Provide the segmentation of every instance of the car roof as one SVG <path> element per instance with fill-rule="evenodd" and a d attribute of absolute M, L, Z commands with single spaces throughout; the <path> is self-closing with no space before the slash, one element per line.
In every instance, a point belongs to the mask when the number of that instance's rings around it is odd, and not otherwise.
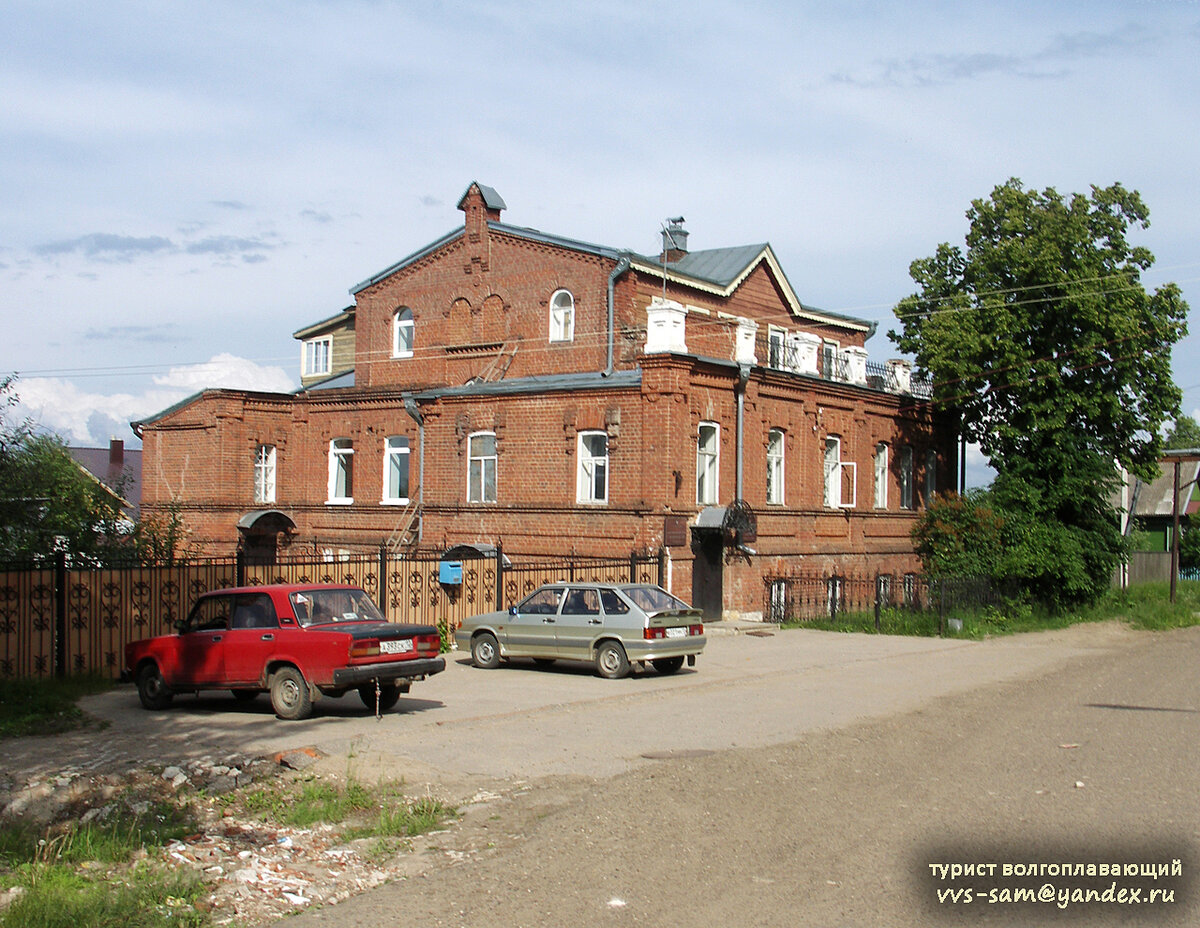
<path fill-rule="evenodd" d="M 200 594 L 200 598 L 212 596 L 251 593 L 281 594 L 286 595 L 296 592 L 306 592 L 324 589 L 331 590 L 362 590 L 362 587 L 352 584 L 328 583 L 289 583 L 287 584 L 265 584 L 226 588 L 219 588 L 208 590 Z"/>

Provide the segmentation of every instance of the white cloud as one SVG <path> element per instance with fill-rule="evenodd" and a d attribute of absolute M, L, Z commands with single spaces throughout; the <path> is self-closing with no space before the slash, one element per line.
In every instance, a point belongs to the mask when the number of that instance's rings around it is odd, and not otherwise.
<path fill-rule="evenodd" d="M 224 352 L 205 363 L 173 367 L 165 374 L 152 378 L 155 386 L 140 393 L 87 391 L 74 382 L 58 378 L 32 378 L 18 380 L 13 388 L 20 401 L 13 418 L 28 417 L 38 428 L 59 434 L 70 444 L 78 446 L 105 446 L 111 437 L 134 439 L 128 423 L 149 417 L 204 389 L 224 388 L 271 392 L 289 392 L 295 388 L 295 382 L 282 368 L 262 365 Z"/>

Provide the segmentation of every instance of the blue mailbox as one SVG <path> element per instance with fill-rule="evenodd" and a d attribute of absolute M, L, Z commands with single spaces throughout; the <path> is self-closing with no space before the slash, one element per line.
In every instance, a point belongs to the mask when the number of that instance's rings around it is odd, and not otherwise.
<path fill-rule="evenodd" d="M 439 583 L 446 585 L 462 585 L 462 561 L 443 560 L 439 562 Z"/>

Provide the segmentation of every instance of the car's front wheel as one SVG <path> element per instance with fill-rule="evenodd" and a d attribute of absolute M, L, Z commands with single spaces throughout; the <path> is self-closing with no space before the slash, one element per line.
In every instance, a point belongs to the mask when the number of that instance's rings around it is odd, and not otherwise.
<path fill-rule="evenodd" d="M 153 664 L 147 664 L 139 670 L 136 681 L 139 698 L 144 708 L 152 710 L 161 710 L 167 708 L 171 703 L 173 694 L 166 684 L 157 665 Z"/>
<path fill-rule="evenodd" d="M 654 659 L 652 663 L 656 671 L 661 674 L 668 675 L 673 674 L 680 670 L 683 665 L 684 659 L 683 655 L 674 657 Z"/>
<path fill-rule="evenodd" d="M 300 720 L 308 717 L 312 710 L 311 693 L 302 673 L 296 667 L 286 666 L 276 671 L 271 678 L 270 694 L 273 709 L 282 720 Z"/>
<path fill-rule="evenodd" d="M 495 669 L 500 663 L 500 654 L 497 639 L 490 633 L 485 632 L 473 637 L 471 644 L 471 653 L 472 661 L 476 667 L 487 669 Z"/>
<path fill-rule="evenodd" d="M 395 706 L 400 696 L 400 687 L 394 684 L 380 684 L 377 695 L 374 684 L 361 686 L 358 690 L 359 695 L 365 706 L 380 713 L 386 712 Z"/>
<path fill-rule="evenodd" d="M 629 671 L 629 663 L 624 649 L 620 643 L 613 641 L 606 641 L 601 643 L 597 651 L 596 662 L 597 672 L 603 677 L 610 679 L 617 679 L 625 676 Z"/>

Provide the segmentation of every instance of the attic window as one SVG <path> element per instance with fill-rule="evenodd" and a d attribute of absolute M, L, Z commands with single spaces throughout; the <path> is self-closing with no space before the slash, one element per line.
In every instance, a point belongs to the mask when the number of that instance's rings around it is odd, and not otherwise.
<path fill-rule="evenodd" d="M 573 341 L 575 308 L 573 295 L 567 290 L 558 290 L 553 294 L 550 304 L 550 327 L 549 338 L 551 342 Z"/>
<path fill-rule="evenodd" d="M 306 377 L 325 375 L 331 372 L 331 358 L 332 336 L 325 336 L 304 341 L 302 348 L 302 375 Z"/>
<path fill-rule="evenodd" d="M 395 313 L 393 331 L 393 357 L 400 358 L 406 358 L 413 356 L 413 351 L 415 328 L 413 314 L 409 308 L 403 306 Z"/>

